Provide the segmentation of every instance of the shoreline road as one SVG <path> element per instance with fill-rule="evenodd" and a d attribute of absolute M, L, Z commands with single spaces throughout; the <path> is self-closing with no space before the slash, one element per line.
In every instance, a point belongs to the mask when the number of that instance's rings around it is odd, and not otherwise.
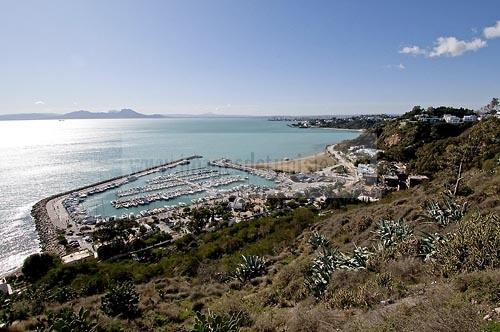
<path fill-rule="evenodd" d="M 348 173 L 352 175 L 356 181 L 360 179 L 357 173 L 357 170 L 353 163 L 345 158 L 345 156 L 340 152 L 334 149 L 336 145 L 330 145 L 328 146 L 327 147 L 327 152 L 333 157 L 337 160 L 338 164 L 343 166 L 348 172 Z"/>

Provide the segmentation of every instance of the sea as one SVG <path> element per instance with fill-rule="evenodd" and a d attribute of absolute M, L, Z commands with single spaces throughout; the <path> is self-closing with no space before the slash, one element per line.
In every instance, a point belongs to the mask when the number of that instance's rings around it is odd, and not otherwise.
<path fill-rule="evenodd" d="M 103 180 L 137 171 L 192 155 L 200 155 L 204 158 L 193 161 L 203 167 L 209 159 L 229 158 L 240 163 L 251 163 L 273 161 L 304 156 L 320 152 L 326 145 L 357 137 L 359 132 L 333 129 L 301 129 L 288 126 L 289 122 L 269 121 L 265 118 L 167 118 L 161 119 L 55 120 L 19 121 L 0 121 L 0 275 L 6 274 L 19 267 L 27 256 L 40 251 L 39 242 L 34 223 L 30 215 L 31 208 L 38 201 L 48 196 Z M 94 210 L 103 205 L 94 201 Z"/>

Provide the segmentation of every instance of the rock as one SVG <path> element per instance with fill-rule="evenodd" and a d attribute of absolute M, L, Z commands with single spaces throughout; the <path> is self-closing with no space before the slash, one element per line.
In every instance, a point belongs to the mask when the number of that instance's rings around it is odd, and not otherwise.
<path fill-rule="evenodd" d="M 489 314 L 488 314 L 484 316 L 483 319 L 484 320 L 490 320 L 491 319 L 491 315 Z"/>
<path fill-rule="evenodd" d="M 494 310 L 496 314 L 500 314 L 500 307 L 495 308 Z"/>

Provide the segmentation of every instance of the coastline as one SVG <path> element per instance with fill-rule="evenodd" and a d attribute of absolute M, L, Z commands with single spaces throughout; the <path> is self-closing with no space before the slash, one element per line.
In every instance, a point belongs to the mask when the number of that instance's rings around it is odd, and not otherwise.
<path fill-rule="evenodd" d="M 318 129 L 329 130 L 344 131 L 359 132 L 361 133 L 366 132 L 367 129 L 353 129 L 345 128 L 327 127 L 304 127 L 290 126 L 290 125 L 288 126 L 292 128 L 303 129 Z"/>

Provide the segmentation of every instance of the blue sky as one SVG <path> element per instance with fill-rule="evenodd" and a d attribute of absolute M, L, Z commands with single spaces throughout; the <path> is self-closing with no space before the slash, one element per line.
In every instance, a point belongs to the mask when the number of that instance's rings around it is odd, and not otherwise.
<path fill-rule="evenodd" d="M 459 105 L 477 108 L 500 94 L 500 22 L 500 1 L 318 1 L 268 0 L 130 1 L 122 0 L 90 1 L 46 1 L 0 0 L 0 113 L 51 112 L 67 112 L 81 109 L 103 111 L 127 107 L 147 113 L 295 114 L 393 113 L 406 111 L 413 105 Z"/>

